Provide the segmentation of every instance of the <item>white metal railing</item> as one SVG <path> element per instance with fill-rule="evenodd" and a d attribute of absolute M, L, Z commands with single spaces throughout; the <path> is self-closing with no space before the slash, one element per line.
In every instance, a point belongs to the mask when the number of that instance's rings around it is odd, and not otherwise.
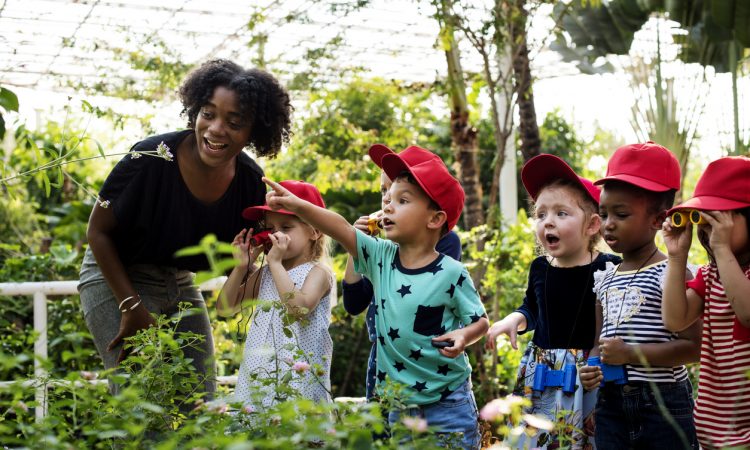
<path fill-rule="evenodd" d="M 0 296 L 33 296 L 33 321 L 34 329 L 37 335 L 34 345 L 35 367 L 35 380 L 43 379 L 47 374 L 41 363 L 48 358 L 47 317 L 47 297 L 53 295 L 73 295 L 78 293 L 77 289 L 78 281 L 67 281 L 30 282 L 10 283 L 0 283 Z M 40 421 L 47 413 L 47 383 L 39 383 L 36 390 L 35 396 L 38 406 L 35 410 L 36 421 Z M 200 287 L 200 291 L 213 291 L 221 289 L 226 277 L 219 277 L 204 282 Z M 218 377 L 218 384 L 236 384 L 236 375 L 227 377 Z M 14 383 L 11 381 L 0 382 L 0 386 Z M 24 381 L 28 385 L 33 385 L 34 381 Z M 91 380 L 95 382 L 105 382 L 105 380 Z"/>

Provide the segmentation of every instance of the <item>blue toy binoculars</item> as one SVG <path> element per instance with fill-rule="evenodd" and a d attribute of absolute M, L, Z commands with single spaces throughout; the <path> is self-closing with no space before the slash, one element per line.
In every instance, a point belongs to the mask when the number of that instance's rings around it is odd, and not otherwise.
<path fill-rule="evenodd" d="M 618 385 L 627 384 L 627 374 L 623 365 L 613 365 L 602 363 L 599 356 L 588 357 L 587 364 L 589 366 L 599 366 L 602 371 L 604 377 L 601 383 L 602 387 L 607 382 L 613 382 Z"/>
<path fill-rule="evenodd" d="M 564 393 L 571 394 L 575 392 L 576 388 L 576 381 L 577 369 L 575 364 L 571 363 L 566 364 L 562 370 L 551 370 L 545 363 L 537 363 L 534 378 L 533 387 L 533 391 L 538 392 L 543 392 L 548 387 L 561 387 Z"/>
<path fill-rule="evenodd" d="M 706 223 L 705 219 L 703 218 L 698 210 L 679 210 L 672 213 L 671 220 L 672 226 L 680 228 L 681 227 L 685 227 L 689 221 L 695 225 L 700 225 Z"/>

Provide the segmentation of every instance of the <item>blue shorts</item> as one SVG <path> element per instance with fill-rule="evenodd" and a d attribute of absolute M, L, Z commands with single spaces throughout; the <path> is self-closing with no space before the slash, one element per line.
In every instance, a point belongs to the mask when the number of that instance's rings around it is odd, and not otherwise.
<path fill-rule="evenodd" d="M 435 403 L 391 411 L 388 416 L 388 421 L 390 425 L 399 421 L 401 416 L 419 417 L 425 419 L 429 427 L 435 431 L 440 439 L 448 440 L 453 433 L 461 433 L 460 438 L 461 446 L 465 449 L 479 449 L 481 438 L 479 429 L 477 405 L 471 387 L 471 381 L 467 380 L 451 394 L 446 398 Z"/>

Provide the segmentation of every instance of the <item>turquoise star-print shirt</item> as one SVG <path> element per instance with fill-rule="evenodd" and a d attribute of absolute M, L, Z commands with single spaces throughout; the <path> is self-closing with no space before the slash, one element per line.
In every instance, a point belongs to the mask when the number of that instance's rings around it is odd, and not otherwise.
<path fill-rule="evenodd" d="M 486 314 L 472 280 L 463 264 L 442 254 L 427 266 L 417 269 L 407 269 L 401 266 L 398 256 L 398 245 L 390 241 L 373 238 L 357 230 L 357 244 L 358 252 L 354 269 L 366 276 L 373 284 L 375 299 L 375 323 L 378 337 L 377 348 L 377 380 L 380 385 L 387 377 L 406 386 L 410 395 L 405 401 L 410 404 L 422 405 L 436 402 L 447 397 L 468 378 L 471 372 L 471 367 L 465 352 L 454 359 L 444 356 L 430 343 L 433 338 L 477 321 Z"/>

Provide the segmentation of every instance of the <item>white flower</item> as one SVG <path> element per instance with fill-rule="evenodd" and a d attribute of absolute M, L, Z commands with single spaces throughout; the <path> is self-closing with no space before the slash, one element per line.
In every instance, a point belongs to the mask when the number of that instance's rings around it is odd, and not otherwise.
<path fill-rule="evenodd" d="M 407 416 L 402 419 L 402 422 L 406 427 L 415 432 L 423 432 L 427 431 L 427 426 L 428 428 L 427 422 L 425 419 L 418 417 L 411 417 Z"/>
<path fill-rule="evenodd" d="M 137 159 L 141 157 L 143 155 L 139 152 L 131 152 L 131 159 Z"/>
<path fill-rule="evenodd" d="M 156 149 L 157 155 L 168 161 L 172 161 L 174 156 L 171 152 L 169 147 L 162 141 L 163 142 L 160 142 Z"/>
<path fill-rule="evenodd" d="M 110 201 L 108 200 L 100 200 L 99 203 L 100 207 L 107 209 L 110 205 Z"/>
<path fill-rule="evenodd" d="M 80 373 L 81 377 L 85 380 L 93 380 L 97 379 L 98 375 L 97 373 L 90 371 L 80 371 Z"/>
<path fill-rule="evenodd" d="M 551 431 L 554 427 L 554 423 L 547 419 L 536 415 L 528 414 L 523 415 L 523 420 L 530 426 L 539 430 Z"/>

